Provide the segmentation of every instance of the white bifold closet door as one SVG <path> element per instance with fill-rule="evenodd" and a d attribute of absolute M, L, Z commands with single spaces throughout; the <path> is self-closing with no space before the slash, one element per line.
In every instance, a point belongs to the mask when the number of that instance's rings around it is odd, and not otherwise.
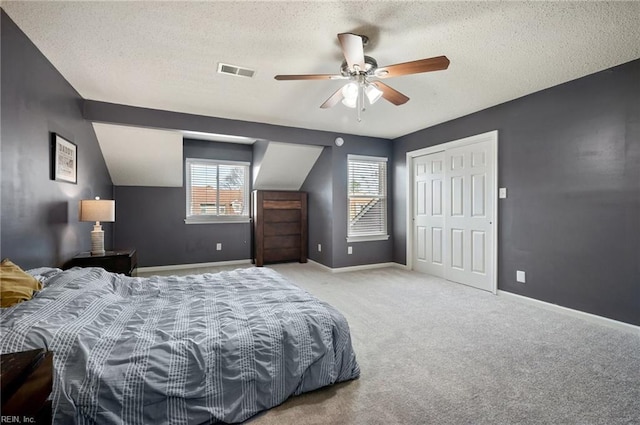
<path fill-rule="evenodd" d="M 413 268 L 418 271 L 445 278 L 444 269 L 444 238 L 443 234 L 444 228 L 444 167 L 445 156 L 444 152 L 437 152 L 432 154 L 415 157 L 413 163 L 414 189 L 414 231 Z"/>
<path fill-rule="evenodd" d="M 488 291 L 493 291 L 493 248 L 494 228 L 493 224 L 495 191 L 493 146 L 491 142 L 485 141 L 448 149 L 413 158 L 414 227 L 413 269 Z"/>

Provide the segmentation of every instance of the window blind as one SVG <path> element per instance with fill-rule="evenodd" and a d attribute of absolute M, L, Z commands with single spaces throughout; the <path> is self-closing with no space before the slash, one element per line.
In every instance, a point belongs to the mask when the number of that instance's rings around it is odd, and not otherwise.
<path fill-rule="evenodd" d="M 186 163 L 187 185 L 187 218 L 194 217 L 208 218 L 223 217 L 249 217 L 249 167 L 247 163 L 226 162 L 200 159 L 187 159 Z"/>
<path fill-rule="evenodd" d="M 349 155 L 348 160 L 348 237 L 355 237 L 380 236 L 387 235 L 387 158 L 364 157 Z"/>

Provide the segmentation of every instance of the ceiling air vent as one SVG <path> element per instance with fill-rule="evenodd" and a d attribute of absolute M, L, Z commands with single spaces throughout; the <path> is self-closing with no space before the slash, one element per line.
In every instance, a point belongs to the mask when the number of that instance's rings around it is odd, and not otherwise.
<path fill-rule="evenodd" d="M 218 68 L 218 73 L 231 75 L 252 78 L 255 72 L 256 71 L 246 68 L 244 68 L 228 64 L 219 63 Z"/>

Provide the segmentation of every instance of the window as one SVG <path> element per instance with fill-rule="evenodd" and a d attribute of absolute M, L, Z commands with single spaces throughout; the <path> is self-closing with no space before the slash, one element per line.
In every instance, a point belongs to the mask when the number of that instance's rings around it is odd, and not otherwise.
<path fill-rule="evenodd" d="M 348 229 L 347 238 L 349 242 L 373 240 L 388 240 L 387 227 L 387 158 L 348 155 Z"/>
<path fill-rule="evenodd" d="M 249 163 L 243 162 L 222 161 L 188 158 L 185 163 L 186 169 L 187 194 L 186 201 L 186 223 L 197 223 L 239 221 L 249 221 Z"/>

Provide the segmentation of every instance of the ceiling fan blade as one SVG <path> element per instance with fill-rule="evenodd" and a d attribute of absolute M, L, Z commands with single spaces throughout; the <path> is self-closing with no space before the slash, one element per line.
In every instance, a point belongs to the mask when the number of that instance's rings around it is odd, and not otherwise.
<path fill-rule="evenodd" d="M 397 106 L 406 103 L 410 98 L 387 85 L 379 81 L 375 81 L 370 84 L 373 84 L 383 92 L 382 96 L 383 98 Z"/>
<path fill-rule="evenodd" d="M 378 68 L 375 72 L 376 77 L 381 78 L 387 78 L 411 74 L 442 70 L 447 69 L 450 62 L 446 56 L 435 57 L 408 62 Z"/>
<path fill-rule="evenodd" d="M 326 109 L 334 106 L 344 98 L 342 90 L 342 88 L 340 88 L 319 107 L 325 109 Z"/>
<path fill-rule="evenodd" d="M 276 75 L 274 78 L 277 80 L 310 80 L 343 79 L 348 78 L 341 75 L 335 74 L 308 74 L 306 75 Z"/>
<path fill-rule="evenodd" d="M 355 70 L 353 66 L 357 65 L 361 71 L 365 71 L 365 63 L 363 45 L 362 37 L 351 33 L 340 33 L 338 36 L 346 61 L 350 70 Z"/>

